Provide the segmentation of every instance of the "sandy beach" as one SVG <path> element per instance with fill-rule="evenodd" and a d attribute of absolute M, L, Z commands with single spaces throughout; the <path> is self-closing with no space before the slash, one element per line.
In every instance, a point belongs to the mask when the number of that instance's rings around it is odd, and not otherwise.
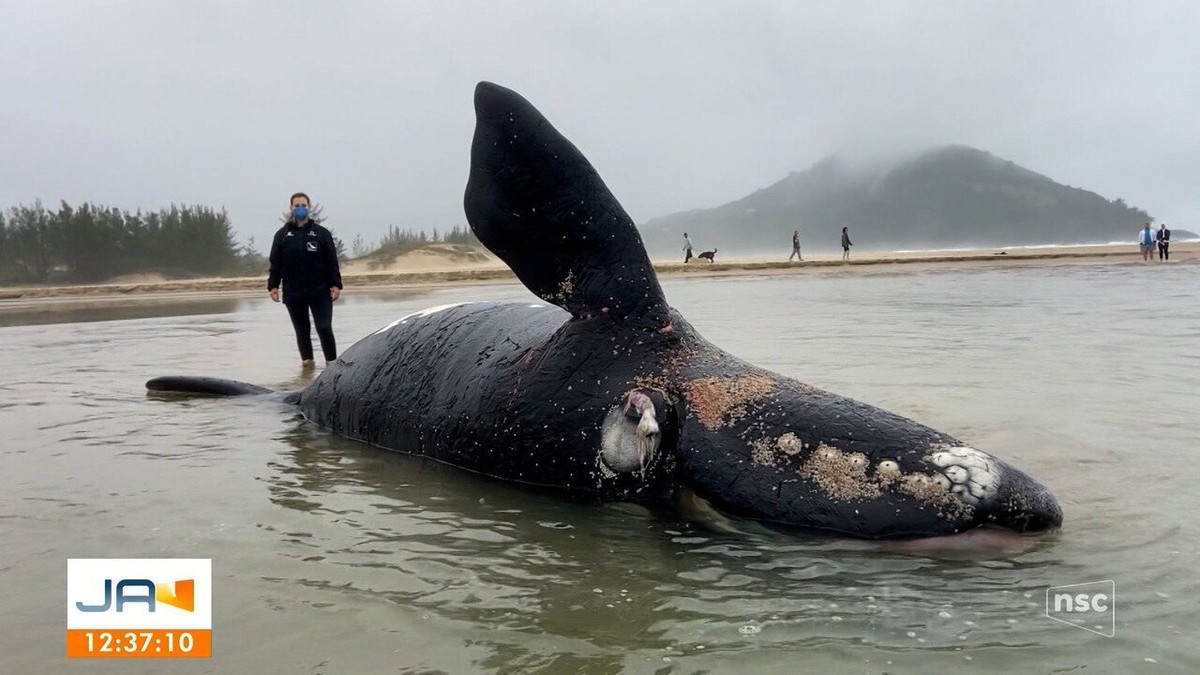
<path fill-rule="evenodd" d="M 1033 248 L 855 253 L 850 261 L 842 261 L 839 255 L 814 255 L 797 262 L 761 257 L 721 258 L 715 263 L 694 260 L 687 264 L 677 261 L 655 260 L 655 268 L 661 278 L 759 276 L 807 274 L 867 274 L 921 272 L 940 269 L 1112 263 L 1159 265 L 1158 260 L 1143 264 L 1140 253 L 1131 244 Z M 0 311 L 49 310 L 95 304 L 167 303 L 224 297 L 246 297 L 264 293 L 265 276 L 252 277 L 167 280 L 151 275 L 129 275 L 103 284 L 85 285 L 0 287 Z M 422 251 L 400 257 L 382 269 L 373 270 L 355 260 L 344 263 L 343 280 L 348 293 L 359 289 L 405 289 L 516 282 L 516 277 L 498 258 L 472 262 Z M 1200 241 L 1174 243 L 1169 264 L 1191 264 L 1200 259 Z"/>

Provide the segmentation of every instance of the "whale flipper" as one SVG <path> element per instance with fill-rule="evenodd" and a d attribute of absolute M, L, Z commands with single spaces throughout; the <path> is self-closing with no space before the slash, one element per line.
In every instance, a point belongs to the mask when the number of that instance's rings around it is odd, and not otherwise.
<path fill-rule="evenodd" d="M 151 391 L 202 394 L 221 396 L 255 395 L 275 393 L 270 389 L 239 381 L 208 377 L 182 376 L 164 376 L 151 379 L 146 384 L 146 388 Z"/>
<path fill-rule="evenodd" d="M 535 107 L 517 93 L 489 82 L 480 82 L 475 89 L 476 128 L 471 151 L 471 170 L 463 202 L 468 220 L 479 241 L 503 260 L 529 289 L 543 299 L 560 306 L 580 318 L 605 314 L 624 322 L 632 321 L 666 325 L 670 311 L 636 226 L 582 153 L 556 130 Z"/>

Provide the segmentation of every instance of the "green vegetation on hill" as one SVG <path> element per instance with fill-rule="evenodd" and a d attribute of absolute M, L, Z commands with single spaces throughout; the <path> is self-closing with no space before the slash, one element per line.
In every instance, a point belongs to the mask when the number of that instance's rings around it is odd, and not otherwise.
<path fill-rule="evenodd" d="M 129 273 L 156 273 L 171 277 L 189 277 L 226 274 L 256 274 L 266 272 L 267 264 L 263 255 L 255 250 L 253 240 L 240 247 L 233 237 L 231 224 L 225 211 L 197 205 L 173 205 L 155 212 L 131 212 L 87 203 L 74 208 L 63 201 L 57 211 L 46 210 L 40 201 L 30 206 L 20 205 L 0 213 L 0 284 L 80 283 L 96 282 Z"/>
<path fill-rule="evenodd" d="M 21 205 L 0 211 L 0 285 L 11 285 L 96 283 L 131 274 L 154 274 L 169 278 L 192 278 L 204 276 L 245 276 L 266 275 L 270 263 L 256 247 L 252 236 L 244 246 L 237 243 L 226 211 L 198 205 L 175 205 L 152 212 L 131 211 L 90 203 L 74 206 L 62 202 L 57 211 L 47 210 L 39 200 L 32 205 Z M 359 235 L 353 242 L 354 258 L 366 260 L 371 268 L 384 268 L 401 255 L 415 251 L 436 253 L 456 262 L 481 262 L 489 259 L 470 228 L 459 226 L 429 235 L 423 231 L 403 230 L 393 226 L 372 251 Z M 339 258 L 347 259 L 347 253 L 340 237 L 333 236 Z M 314 213 L 321 214 L 320 205 L 314 205 Z"/>
<path fill-rule="evenodd" d="M 1152 217 L 1147 212 L 1082 189 L 1068 186 L 980 150 L 950 145 L 886 169 L 853 170 L 834 156 L 741 199 L 712 209 L 682 212 L 649 221 L 640 227 L 648 247 L 657 254 L 679 252 L 685 230 L 701 250 L 717 247 L 730 252 L 789 251 L 792 230 L 800 229 L 804 251 L 838 249 L 841 226 L 849 226 L 856 248 L 882 250 L 1099 243 L 1134 240 L 1137 230 Z"/>
<path fill-rule="evenodd" d="M 428 235 L 423 231 L 401 230 L 395 226 L 391 226 L 376 248 L 367 253 L 360 237 L 356 239 L 354 250 L 356 254 L 355 260 L 366 261 L 371 269 L 379 269 L 388 266 L 399 256 L 419 250 L 441 253 L 462 262 L 481 262 L 487 260 L 483 247 L 472 231 L 467 226 L 456 226 L 446 232 L 440 232 L 434 228 L 432 235 Z"/>

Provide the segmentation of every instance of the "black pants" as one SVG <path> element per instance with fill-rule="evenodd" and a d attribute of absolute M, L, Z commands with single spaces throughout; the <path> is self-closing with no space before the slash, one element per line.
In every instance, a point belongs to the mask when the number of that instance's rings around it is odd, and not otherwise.
<path fill-rule="evenodd" d="M 1158 247 L 1160 260 L 1165 260 L 1169 259 L 1169 242 L 1159 242 Z"/>
<path fill-rule="evenodd" d="M 313 360 L 313 353 L 309 317 L 310 310 L 326 361 L 334 361 L 337 356 L 336 343 L 332 328 L 332 299 L 326 294 L 285 302 L 295 332 L 297 344 L 302 360 Z"/>

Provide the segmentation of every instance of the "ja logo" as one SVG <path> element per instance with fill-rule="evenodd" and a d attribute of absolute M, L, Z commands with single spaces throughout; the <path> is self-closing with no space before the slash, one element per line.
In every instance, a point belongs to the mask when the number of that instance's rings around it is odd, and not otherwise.
<path fill-rule="evenodd" d="M 1106 580 L 1051 587 L 1046 590 L 1046 616 L 1051 619 L 1107 637 L 1115 637 L 1115 583 L 1111 580 Z"/>
<path fill-rule="evenodd" d="M 114 579 L 103 579 L 103 598 L 101 602 L 93 604 L 87 604 L 81 601 L 75 603 L 78 610 L 85 613 L 106 612 L 113 608 L 118 612 L 122 612 L 126 603 L 136 602 L 143 603 L 149 612 L 156 612 L 156 603 L 162 603 L 189 612 L 195 612 L 195 579 L 177 580 L 171 585 L 158 583 L 142 578 L 122 579 L 116 582 L 114 596 Z"/>

